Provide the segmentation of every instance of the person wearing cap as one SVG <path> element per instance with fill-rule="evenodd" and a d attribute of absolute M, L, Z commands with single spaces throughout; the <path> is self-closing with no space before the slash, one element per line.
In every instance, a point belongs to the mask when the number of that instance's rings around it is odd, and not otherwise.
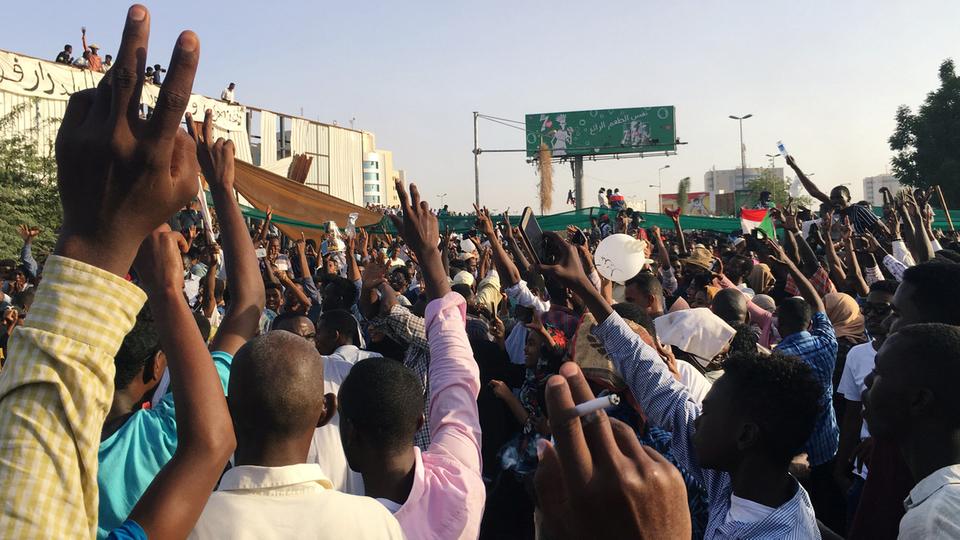
<path fill-rule="evenodd" d="M 92 71 L 104 73 L 104 70 L 102 60 L 98 54 L 99 46 L 95 43 L 88 46 L 86 39 L 86 28 L 82 26 L 82 43 L 85 52 L 89 51 L 89 55 L 87 57 L 87 67 Z"/>

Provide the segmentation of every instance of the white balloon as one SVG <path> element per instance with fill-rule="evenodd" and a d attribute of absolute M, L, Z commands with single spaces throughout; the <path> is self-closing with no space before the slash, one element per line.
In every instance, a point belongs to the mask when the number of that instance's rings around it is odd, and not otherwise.
<path fill-rule="evenodd" d="M 603 277 L 611 281 L 622 284 L 639 273 L 645 264 L 649 264 L 653 261 L 645 257 L 647 242 L 643 240 L 637 239 L 625 234 L 613 234 L 600 242 L 594 255 L 594 261 L 599 274 Z"/>

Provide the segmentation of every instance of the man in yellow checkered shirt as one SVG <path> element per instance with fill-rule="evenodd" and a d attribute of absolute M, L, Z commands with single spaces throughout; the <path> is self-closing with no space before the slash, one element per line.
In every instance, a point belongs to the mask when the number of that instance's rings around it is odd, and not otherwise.
<path fill-rule="evenodd" d="M 56 142 L 59 187 L 64 215 L 60 238 L 53 255 L 49 257 L 28 320 L 11 335 L 7 362 L 0 378 L 0 491 L 3 495 L 0 529 L 2 538 L 94 538 L 97 518 L 97 453 L 103 421 L 112 401 L 115 353 L 147 297 L 140 289 L 124 279 L 144 238 L 196 195 L 199 169 L 194 141 L 178 128 L 187 104 L 199 58 L 199 39 L 189 30 L 180 35 L 151 120 L 142 120 L 137 116 L 144 71 L 137 66 L 138 55 L 146 53 L 150 13 L 137 4 L 130 8 L 115 66 L 97 88 L 76 93 L 70 99 Z"/>

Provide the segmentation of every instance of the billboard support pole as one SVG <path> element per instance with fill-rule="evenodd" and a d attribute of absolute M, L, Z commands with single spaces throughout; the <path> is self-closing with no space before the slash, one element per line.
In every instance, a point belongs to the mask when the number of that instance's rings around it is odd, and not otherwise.
<path fill-rule="evenodd" d="M 479 160 L 480 150 L 478 144 L 478 111 L 473 111 L 473 124 L 474 146 L 473 152 L 474 156 L 475 182 L 475 202 L 478 208 L 480 207 L 479 174 Z"/>
<path fill-rule="evenodd" d="M 572 174 L 574 179 L 575 207 L 577 211 L 582 210 L 583 206 L 583 156 L 576 156 L 571 163 Z"/>

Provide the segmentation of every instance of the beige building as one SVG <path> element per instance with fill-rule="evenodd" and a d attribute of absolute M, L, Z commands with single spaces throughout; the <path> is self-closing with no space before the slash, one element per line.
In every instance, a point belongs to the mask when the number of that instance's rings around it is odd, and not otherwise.
<path fill-rule="evenodd" d="M 768 168 L 747 168 L 744 170 L 738 168 L 727 170 L 713 170 L 707 171 L 704 175 L 704 191 L 717 193 L 722 192 L 732 192 L 739 190 L 746 189 L 746 185 L 752 180 L 758 178 L 766 170 L 772 170 L 776 178 L 784 181 L 784 169 L 779 167 L 770 169 Z"/>
<path fill-rule="evenodd" d="M 883 199 L 880 190 L 883 186 L 890 190 L 891 194 L 895 194 L 903 187 L 893 175 L 887 174 L 882 174 L 874 176 L 867 177 L 862 180 L 863 186 L 864 199 L 874 206 L 883 206 Z"/>

